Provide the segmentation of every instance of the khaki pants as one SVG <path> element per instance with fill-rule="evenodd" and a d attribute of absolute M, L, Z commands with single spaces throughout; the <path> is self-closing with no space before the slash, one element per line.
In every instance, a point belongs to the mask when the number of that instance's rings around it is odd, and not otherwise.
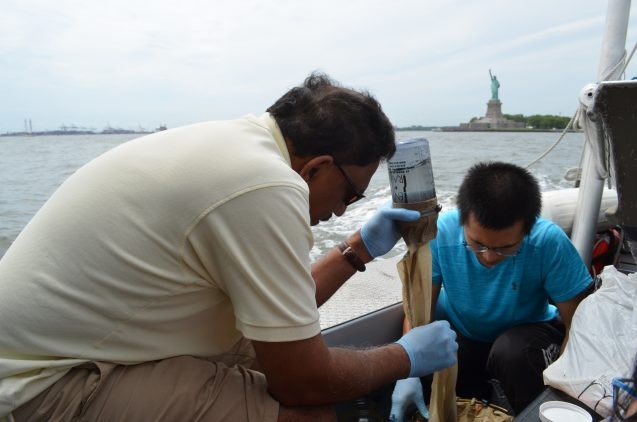
<path fill-rule="evenodd" d="M 254 360 L 254 353 L 249 340 L 241 340 L 229 354 L 209 359 L 202 359 L 189 356 L 182 356 L 134 365 L 119 365 L 102 362 L 96 362 L 73 368 L 67 374 L 51 387 L 13 412 L 16 422 L 27 421 L 220 421 L 277 421 L 279 405 L 268 393 L 265 376 L 259 372 L 248 369 Z"/>

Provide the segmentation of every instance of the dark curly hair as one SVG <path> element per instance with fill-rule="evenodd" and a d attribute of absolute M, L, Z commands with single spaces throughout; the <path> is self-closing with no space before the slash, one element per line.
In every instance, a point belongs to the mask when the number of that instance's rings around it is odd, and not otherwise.
<path fill-rule="evenodd" d="M 390 158 L 395 152 L 394 132 L 392 124 L 383 112 L 379 103 L 371 94 L 342 87 L 323 73 L 313 72 L 302 85 L 291 89 L 267 109 L 276 121 L 284 137 L 292 143 L 295 155 L 302 157 L 322 155 L 332 155 L 335 161 L 342 164 L 367 165 L 377 160 Z"/>
<path fill-rule="evenodd" d="M 486 228 L 497 230 L 508 228 L 521 219 L 524 223 L 524 231 L 527 235 L 540 214 L 542 205 L 541 193 L 537 180 L 526 170 L 513 164 L 501 162 L 482 162 L 471 167 L 464 178 L 458 192 L 457 203 L 459 209 L 461 224 L 466 225 L 472 212 L 480 225 Z"/>

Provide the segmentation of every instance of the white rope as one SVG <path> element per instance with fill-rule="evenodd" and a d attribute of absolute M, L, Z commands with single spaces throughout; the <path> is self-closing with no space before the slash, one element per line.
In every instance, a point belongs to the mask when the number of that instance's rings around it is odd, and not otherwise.
<path fill-rule="evenodd" d="M 584 104 L 580 104 L 574 115 L 569 122 L 556 141 L 539 156 L 523 168 L 528 169 L 549 154 L 563 139 L 572 126 L 575 130 L 581 128 L 584 133 L 586 142 L 592 150 L 595 158 L 595 168 L 600 178 L 604 179 L 608 177 L 608 165 L 609 159 L 608 154 L 609 150 L 606 146 L 606 140 L 602 133 L 599 133 L 596 139 L 599 139 L 599 143 L 593 141 L 593 135 L 595 131 L 602 130 L 597 125 L 593 124 L 587 114 L 587 108 Z"/>
<path fill-rule="evenodd" d="M 624 63 L 624 65 L 621 70 L 620 75 L 624 73 L 632 58 L 634 54 L 637 49 L 637 44 L 636 42 L 630 54 Z"/>
<path fill-rule="evenodd" d="M 625 59 L 627 55 L 626 50 L 624 50 L 624 53 L 614 65 L 603 72 L 600 81 L 614 80 L 618 78 L 623 73 L 623 69 L 625 69 L 625 63 L 626 63 Z M 622 71 L 615 73 L 619 68 L 622 68 Z"/>
<path fill-rule="evenodd" d="M 610 151 L 606 144 L 607 140 L 603 133 L 598 133 L 599 145 L 592 141 L 592 132 L 597 130 L 596 125 L 592 125 L 587 115 L 587 107 L 580 103 L 580 105 L 571 119 L 556 141 L 539 156 L 523 168 L 528 169 L 549 154 L 563 139 L 571 127 L 574 126 L 574 129 L 581 128 L 585 135 L 586 142 L 592 149 L 594 153 L 596 171 L 601 179 L 609 176 Z M 614 72 L 621 67 L 621 69 L 618 75 L 622 75 L 625 71 L 633 56 L 637 48 L 637 43 L 636 43 L 627 59 L 626 51 L 613 67 L 609 69 L 601 80 L 603 81 L 613 76 Z"/>
<path fill-rule="evenodd" d="M 607 140 L 604 134 L 602 126 L 593 122 L 588 115 L 588 111 L 583 105 L 582 107 L 584 112 L 580 114 L 580 117 L 578 121 L 578 126 L 582 128 L 584 132 L 586 141 L 593 153 L 593 157 L 595 165 L 595 169 L 599 178 L 603 179 L 607 178 L 609 174 L 608 169 L 607 153 L 609 149 L 607 145 Z M 597 142 L 594 141 L 595 138 Z"/>
<path fill-rule="evenodd" d="M 529 169 L 532 166 L 538 162 L 551 152 L 562 140 L 566 134 L 573 124 L 577 117 L 580 112 L 581 107 L 576 110 L 574 116 L 570 120 L 561 134 L 556 141 L 539 156 L 524 167 L 525 169 Z"/>

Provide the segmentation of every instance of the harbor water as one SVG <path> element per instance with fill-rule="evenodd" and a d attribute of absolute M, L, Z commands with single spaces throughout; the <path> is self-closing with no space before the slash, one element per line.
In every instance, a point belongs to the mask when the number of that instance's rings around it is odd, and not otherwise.
<path fill-rule="evenodd" d="M 72 135 L 68 136 L 0 137 L 0 231 L 0 257 L 4 253 L 22 229 L 58 186 L 70 175 L 84 164 L 106 151 L 137 136 L 135 135 Z M 525 166 L 547 149 L 558 138 L 559 132 L 446 132 L 399 131 L 396 139 L 427 138 L 429 144 L 436 194 L 444 212 L 454 206 L 454 197 L 462 178 L 469 167 L 477 162 L 487 160 L 501 160 Z M 311 254 L 313 259 L 318 258 L 355 230 L 373 214 L 374 210 L 392 200 L 387 166 L 384 162 L 376 172 L 366 192 L 366 198 L 352 205 L 342 217 L 335 217 L 314 227 L 315 244 Z M 572 187 L 572 183 L 563 179 L 567 169 L 578 165 L 584 142 L 584 136 L 579 133 L 569 133 L 549 155 L 529 169 L 538 179 L 543 191 Z M 404 246 L 401 242 L 391 253 L 381 259 L 394 258 L 404 253 Z M 383 295 L 383 291 L 369 283 L 365 286 L 371 289 L 370 298 Z M 331 321 L 325 321 L 322 326 L 332 325 Z M 394 292 L 390 300 L 396 301 Z"/>

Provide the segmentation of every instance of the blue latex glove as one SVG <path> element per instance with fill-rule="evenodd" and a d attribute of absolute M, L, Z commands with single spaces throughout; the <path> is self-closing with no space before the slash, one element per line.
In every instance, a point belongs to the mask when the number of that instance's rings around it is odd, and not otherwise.
<path fill-rule="evenodd" d="M 400 208 L 392 208 L 391 202 L 388 202 L 376 211 L 376 213 L 361 227 L 361 238 L 369 254 L 374 258 L 383 255 L 391 250 L 401 237 L 401 235 L 395 221 L 404 221 L 408 222 L 418 220 L 421 214 L 417 211 Z"/>
<path fill-rule="evenodd" d="M 429 412 L 425 403 L 421 383 L 419 378 L 406 378 L 408 379 L 398 380 L 393 391 L 392 398 L 392 405 L 390 413 L 390 420 L 394 422 L 402 422 L 404 419 L 404 412 L 412 402 L 415 404 L 422 416 L 429 420 Z"/>
<path fill-rule="evenodd" d="M 410 369 L 409 377 L 420 377 L 435 372 L 453 365 L 456 361 L 456 353 L 458 349 L 458 345 L 456 341 L 456 334 L 450 327 L 448 321 L 435 321 L 429 324 L 413 328 L 399 339 L 396 343 L 400 344 L 406 351 L 409 357 L 411 366 Z"/>

